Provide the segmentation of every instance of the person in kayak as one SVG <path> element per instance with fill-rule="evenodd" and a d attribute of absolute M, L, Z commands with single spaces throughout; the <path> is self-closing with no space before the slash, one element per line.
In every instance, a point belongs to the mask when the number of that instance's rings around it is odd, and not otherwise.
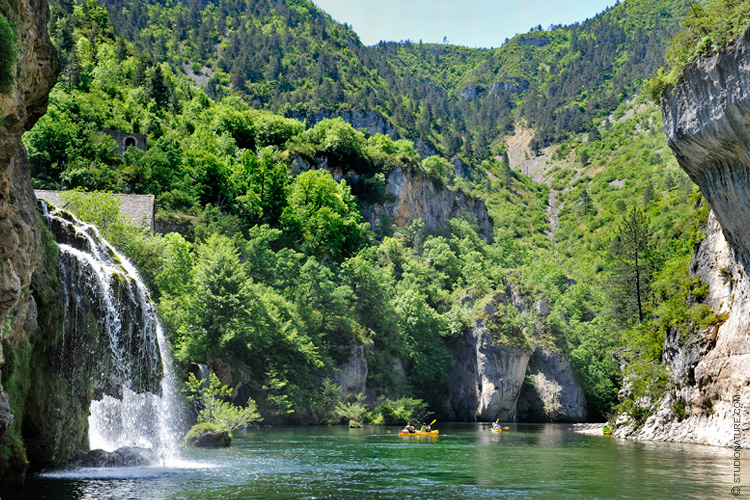
<path fill-rule="evenodd" d="M 502 428 L 498 422 L 493 422 L 492 425 L 492 430 L 497 430 Z"/>
<path fill-rule="evenodd" d="M 405 425 L 404 432 L 409 433 L 415 433 L 416 431 L 415 427 L 409 422 Z"/>

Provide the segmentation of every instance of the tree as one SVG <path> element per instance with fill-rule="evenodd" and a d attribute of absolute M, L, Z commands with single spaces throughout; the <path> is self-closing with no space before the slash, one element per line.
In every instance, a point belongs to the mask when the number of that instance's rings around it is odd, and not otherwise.
<path fill-rule="evenodd" d="M 594 125 L 589 132 L 588 137 L 589 142 L 595 142 L 601 140 L 601 135 L 598 128 Z"/>
<path fill-rule="evenodd" d="M 149 83 L 148 94 L 149 98 L 154 99 L 159 108 L 166 108 L 170 101 L 170 89 L 167 84 L 162 70 L 161 65 L 157 65 L 152 73 Z"/>
<path fill-rule="evenodd" d="M 588 215 L 592 211 L 593 207 L 592 201 L 588 191 L 589 190 L 583 189 L 580 195 L 579 201 L 580 211 L 583 216 Z"/>
<path fill-rule="evenodd" d="M 503 184 L 506 189 L 509 189 L 511 185 L 512 175 L 509 157 L 507 151 L 508 150 L 504 150 L 501 155 L 502 161 L 502 166 Z"/>
<path fill-rule="evenodd" d="M 608 287 L 613 303 L 613 313 L 621 320 L 637 319 L 641 323 L 644 317 L 644 304 L 649 295 L 652 278 L 657 266 L 657 255 L 649 240 L 648 218 L 641 209 L 634 207 L 628 214 L 619 226 L 614 237 L 611 241 L 608 257 L 611 262 L 610 277 Z"/>
<path fill-rule="evenodd" d="M 327 170 L 312 170 L 299 175 L 292 184 L 288 200 L 288 205 L 284 210 L 281 217 L 282 223 L 292 234 L 306 253 L 324 257 L 328 256 L 340 260 L 354 253 L 364 242 L 367 235 L 368 225 L 363 222 L 357 206 L 356 199 L 345 182 L 338 184 Z"/>
<path fill-rule="evenodd" d="M 582 166 L 587 166 L 589 162 L 590 156 L 589 158 L 589 154 L 586 150 L 582 150 L 579 154 L 579 160 Z"/>

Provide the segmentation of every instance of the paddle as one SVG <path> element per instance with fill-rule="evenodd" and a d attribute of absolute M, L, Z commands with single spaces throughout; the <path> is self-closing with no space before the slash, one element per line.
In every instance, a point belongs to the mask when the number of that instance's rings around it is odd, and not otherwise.
<path fill-rule="evenodd" d="M 430 426 L 436 422 L 436 418 L 426 426 L 423 425 L 421 431 L 422 432 L 426 432 L 426 427 L 429 426 Z"/>

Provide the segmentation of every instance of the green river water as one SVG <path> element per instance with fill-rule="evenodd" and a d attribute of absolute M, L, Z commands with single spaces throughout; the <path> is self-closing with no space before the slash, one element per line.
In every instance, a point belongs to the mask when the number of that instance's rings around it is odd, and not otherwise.
<path fill-rule="evenodd" d="M 356 499 L 360 498 L 409 499 L 565 499 L 570 498 L 697 499 L 750 497 L 750 485 L 733 483 L 733 449 L 676 444 L 628 442 L 602 436 L 591 436 L 572 433 L 566 425 L 505 424 L 511 428 L 501 434 L 489 433 L 485 424 L 437 424 L 440 434 L 438 438 L 399 438 L 397 428 L 371 427 L 353 430 L 342 427 L 307 427 L 261 428 L 236 433 L 231 448 L 216 450 L 183 450 L 182 461 L 168 466 L 113 469 L 89 469 L 31 477 L 24 489 L 0 491 L 1 500 L 76 499 L 98 500 L 111 499 L 195 500 L 232 499 Z M 741 487 L 739 496 L 732 496 L 732 487 Z"/>

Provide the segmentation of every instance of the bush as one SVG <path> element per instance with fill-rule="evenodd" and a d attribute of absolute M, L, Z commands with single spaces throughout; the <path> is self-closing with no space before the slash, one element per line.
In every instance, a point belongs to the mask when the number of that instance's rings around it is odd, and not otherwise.
<path fill-rule="evenodd" d="M 420 399 L 404 397 L 397 400 L 386 399 L 381 402 L 378 407 L 374 410 L 372 423 L 376 425 L 400 425 L 409 421 L 419 422 L 423 421 L 428 414 L 428 410 L 427 403 Z"/>
<path fill-rule="evenodd" d="M 337 417 L 347 420 L 350 428 L 361 427 L 363 422 L 367 415 L 367 408 L 364 403 L 365 399 L 364 393 L 360 393 L 355 396 L 353 401 L 342 401 L 338 402 L 334 410 Z"/>
<path fill-rule="evenodd" d="M 197 422 L 189 432 L 186 438 L 207 432 L 228 433 L 231 439 L 231 432 L 247 425 L 253 424 L 261 420 L 260 414 L 257 412 L 255 403 L 252 399 L 248 400 L 247 406 L 243 408 L 237 406 L 228 401 L 231 394 L 231 389 L 221 384 L 218 378 L 214 373 L 210 374 L 208 384 L 196 378 L 191 372 L 185 384 L 185 389 L 187 400 L 193 403 L 198 414 Z"/>

